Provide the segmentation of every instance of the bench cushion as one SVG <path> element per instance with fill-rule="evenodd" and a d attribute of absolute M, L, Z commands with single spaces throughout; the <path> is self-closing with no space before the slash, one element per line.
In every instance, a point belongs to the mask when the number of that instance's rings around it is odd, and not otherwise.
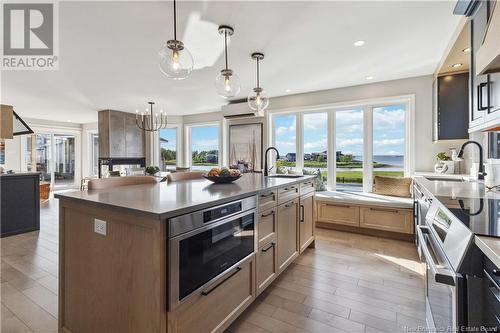
<path fill-rule="evenodd" d="M 356 205 L 379 206 L 383 207 L 400 208 L 413 209 L 413 198 L 396 197 L 376 194 L 374 193 L 339 191 L 324 191 L 322 192 L 316 192 L 315 196 L 315 200 L 321 202 L 326 202 L 347 203 Z"/>

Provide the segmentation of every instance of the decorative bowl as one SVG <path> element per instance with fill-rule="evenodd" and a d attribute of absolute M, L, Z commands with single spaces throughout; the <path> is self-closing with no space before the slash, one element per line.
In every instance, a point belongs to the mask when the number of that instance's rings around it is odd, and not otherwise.
<path fill-rule="evenodd" d="M 241 177 L 241 174 L 240 174 L 236 176 L 213 176 L 203 175 L 204 178 L 209 180 L 217 184 L 226 184 L 231 183 Z"/>

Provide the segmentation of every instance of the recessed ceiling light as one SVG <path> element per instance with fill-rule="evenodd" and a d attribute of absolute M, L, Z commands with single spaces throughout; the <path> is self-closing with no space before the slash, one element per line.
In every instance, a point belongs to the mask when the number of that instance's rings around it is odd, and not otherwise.
<path fill-rule="evenodd" d="M 452 65 L 453 68 L 457 68 L 462 66 L 462 63 L 456 63 Z"/>
<path fill-rule="evenodd" d="M 358 47 L 363 46 L 365 43 L 365 41 L 361 40 L 359 40 L 355 42 L 354 41 L 353 46 Z"/>
<path fill-rule="evenodd" d="M 466 53 L 471 51 L 471 48 L 469 47 L 466 48 L 461 51 L 464 52 Z"/>
<path fill-rule="evenodd" d="M 286 93 L 290 93 L 291 91 L 291 89 L 286 89 L 285 91 Z"/>
<path fill-rule="evenodd" d="M 72 120 L 67 120 L 67 122 L 72 122 Z"/>
<path fill-rule="evenodd" d="M 372 80 L 373 78 L 373 76 L 368 76 L 367 75 L 366 80 Z"/>

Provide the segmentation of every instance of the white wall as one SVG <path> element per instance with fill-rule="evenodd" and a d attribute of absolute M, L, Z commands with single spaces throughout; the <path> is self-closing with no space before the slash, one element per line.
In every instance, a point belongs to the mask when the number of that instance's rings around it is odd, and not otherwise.
<path fill-rule="evenodd" d="M 16 136 L 12 139 L 8 139 L 4 140 L 5 144 L 5 160 L 4 169 L 7 170 L 21 171 L 21 160 L 22 156 L 21 151 L 21 138 L 25 136 Z"/>
<path fill-rule="evenodd" d="M 98 126 L 97 121 L 93 123 L 83 124 L 81 126 L 82 131 L 81 150 L 82 154 L 81 163 L 82 177 L 87 177 L 92 176 L 92 171 L 91 167 L 92 159 L 91 135 L 98 132 Z"/>
<path fill-rule="evenodd" d="M 449 148 L 459 148 L 463 141 L 456 141 L 433 143 L 432 138 L 432 125 L 433 120 L 432 115 L 432 75 L 389 81 L 350 87 L 333 89 L 273 98 L 270 100 L 270 110 L 304 106 L 309 106 L 358 100 L 385 97 L 413 94 L 415 95 L 415 134 L 416 132 L 415 167 L 415 171 L 432 171 L 435 163 L 435 157 L 438 152 L 444 151 L 449 153 Z"/>

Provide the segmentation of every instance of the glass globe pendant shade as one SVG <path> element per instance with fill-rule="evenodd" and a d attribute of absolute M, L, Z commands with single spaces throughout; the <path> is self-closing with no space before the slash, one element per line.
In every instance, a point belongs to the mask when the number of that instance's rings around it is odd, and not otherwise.
<path fill-rule="evenodd" d="M 217 92 L 221 97 L 226 98 L 230 98 L 236 96 L 240 92 L 241 88 L 239 77 L 235 74 L 229 69 L 225 70 L 224 68 L 217 76 L 215 81 L 215 85 Z"/>
<path fill-rule="evenodd" d="M 265 93 L 262 89 L 263 88 L 254 88 L 252 92 L 249 95 L 247 100 L 250 108 L 251 109 L 258 112 L 263 111 L 268 107 L 269 103 L 269 99 Z"/>
<path fill-rule="evenodd" d="M 170 40 L 164 47 L 159 50 L 159 65 L 162 72 L 168 77 L 173 79 L 180 80 L 187 78 L 193 70 L 193 58 L 191 54 L 188 49 L 186 49 L 180 41 Z"/>

